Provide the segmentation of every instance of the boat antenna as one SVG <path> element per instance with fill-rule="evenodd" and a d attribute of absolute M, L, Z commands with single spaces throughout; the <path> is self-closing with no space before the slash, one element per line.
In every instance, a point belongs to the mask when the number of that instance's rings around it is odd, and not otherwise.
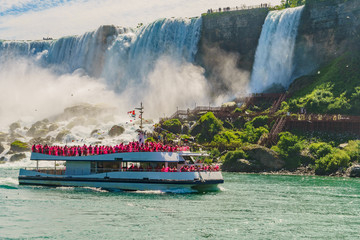
<path fill-rule="evenodd" d="M 142 101 L 140 107 L 141 108 L 134 108 L 141 111 L 139 111 L 140 113 L 140 131 L 143 132 L 143 127 L 144 129 L 143 124 L 143 116 L 144 110 L 143 112 L 144 106 L 143 108 Z"/>

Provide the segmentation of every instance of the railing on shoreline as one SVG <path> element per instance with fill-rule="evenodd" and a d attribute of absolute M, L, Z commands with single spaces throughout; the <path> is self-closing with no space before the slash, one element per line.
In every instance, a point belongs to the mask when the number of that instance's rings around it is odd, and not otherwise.
<path fill-rule="evenodd" d="M 216 172 L 220 170 L 215 168 L 209 169 L 197 168 L 192 170 L 188 170 L 174 169 L 169 169 L 166 171 L 163 170 L 165 169 L 139 169 L 119 168 L 91 168 L 89 173 L 96 174 L 101 173 L 118 172 Z M 65 175 L 66 170 L 65 168 L 59 169 L 57 169 L 49 167 L 43 167 L 35 168 L 37 167 L 31 168 L 28 167 L 24 169 L 30 171 L 36 171 L 40 173 L 55 175 Z M 78 175 L 84 175 L 84 171 L 81 172 L 83 173 Z M 199 167 L 201 165 L 195 165 Z"/>
<path fill-rule="evenodd" d="M 242 10 L 256 9 L 263 8 L 269 8 L 273 6 L 269 3 L 262 3 L 264 4 L 256 5 L 252 5 L 248 6 L 244 4 L 243 4 L 239 6 L 234 7 L 214 8 L 208 9 L 207 14 L 223 12 L 237 11 Z"/>

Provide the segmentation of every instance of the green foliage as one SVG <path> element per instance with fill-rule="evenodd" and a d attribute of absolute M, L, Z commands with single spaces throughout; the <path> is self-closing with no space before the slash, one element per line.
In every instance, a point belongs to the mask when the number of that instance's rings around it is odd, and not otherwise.
<path fill-rule="evenodd" d="M 345 152 L 350 156 L 350 160 L 353 162 L 356 161 L 360 161 L 360 140 L 355 140 L 357 141 L 349 141 L 347 146 L 344 149 Z"/>
<path fill-rule="evenodd" d="M 349 166 L 350 158 L 350 156 L 343 150 L 338 149 L 334 149 L 334 151 L 319 159 L 315 161 L 315 173 L 318 175 L 328 175 L 336 172 L 340 168 L 344 168 Z"/>
<path fill-rule="evenodd" d="M 333 151 L 333 147 L 329 144 L 324 142 L 315 142 L 317 143 L 313 143 L 309 146 L 309 150 L 312 155 L 313 156 L 317 159 L 324 157 L 328 154 L 332 152 Z"/>
<path fill-rule="evenodd" d="M 242 129 L 244 126 L 246 122 L 246 121 L 243 117 L 239 117 L 233 122 L 233 126 L 238 129 Z"/>
<path fill-rule="evenodd" d="M 360 86 L 356 86 L 358 87 L 355 87 L 355 91 L 351 96 L 350 103 L 352 107 L 351 109 L 353 114 L 359 115 L 360 113 Z"/>
<path fill-rule="evenodd" d="M 171 120 L 167 120 L 163 122 L 162 127 L 163 128 L 171 132 L 176 133 L 180 133 L 181 131 L 181 127 L 182 125 L 179 119 L 169 119 Z"/>
<path fill-rule="evenodd" d="M 298 112 L 300 107 L 306 107 L 307 112 L 320 113 L 348 114 L 351 115 L 360 113 L 360 88 L 359 84 L 360 80 L 360 56 L 355 53 L 348 53 L 336 59 L 326 66 L 320 69 L 316 75 L 314 75 L 300 78 L 291 85 L 296 89 L 290 90 L 293 92 L 293 96 L 289 101 L 289 107 L 291 112 Z"/>
<path fill-rule="evenodd" d="M 262 135 L 265 134 L 269 133 L 269 132 L 266 128 L 262 127 L 256 128 L 249 122 L 245 124 L 245 128 L 240 133 L 240 140 L 241 138 L 242 142 L 253 143 L 257 143 Z"/>
<path fill-rule="evenodd" d="M 279 153 L 281 157 L 285 162 L 285 167 L 290 170 L 293 169 L 297 168 L 300 164 L 301 159 L 300 154 L 303 149 L 304 149 L 304 145 L 302 141 L 295 135 L 294 135 L 289 132 L 283 132 L 279 134 L 280 138 L 277 145 L 271 148 L 275 151 Z"/>
<path fill-rule="evenodd" d="M 253 119 L 249 122 L 247 124 L 249 123 L 253 125 L 255 128 L 264 127 L 266 124 L 267 126 L 268 120 L 269 122 L 269 117 L 266 115 L 261 115 L 259 116 L 258 116 Z"/>
<path fill-rule="evenodd" d="M 239 159 L 244 159 L 249 158 L 243 150 L 237 150 L 235 151 L 231 151 L 229 152 L 225 155 L 222 167 L 224 169 L 239 169 L 238 162 Z"/>
<path fill-rule="evenodd" d="M 148 137 L 146 140 L 146 142 L 156 142 L 153 137 Z"/>
<path fill-rule="evenodd" d="M 206 142 L 211 142 L 216 134 L 223 130 L 222 122 L 216 118 L 212 112 L 207 112 L 209 113 L 204 114 L 195 125 L 191 130 L 190 133 L 193 136 L 197 136 L 198 141 L 203 143 Z"/>
<path fill-rule="evenodd" d="M 232 131 L 223 131 L 215 135 L 213 140 L 215 143 L 219 143 L 228 144 L 234 142 L 236 142 L 241 143 L 240 136 L 240 132 Z"/>
<path fill-rule="evenodd" d="M 18 140 L 17 140 L 11 143 L 11 145 L 12 149 L 14 147 L 20 149 L 27 149 L 28 147 L 27 143 L 22 142 Z"/>
<path fill-rule="evenodd" d="M 223 123 L 223 127 L 227 129 L 233 129 L 234 128 L 233 124 L 228 121 L 226 121 Z"/>
<path fill-rule="evenodd" d="M 290 8 L 300 6 L 305 4 L 306 0 L 281 0 L 281 4 L 277 6 L 276 5 L 274 9 L 279 10 L 287 8 Z"/>

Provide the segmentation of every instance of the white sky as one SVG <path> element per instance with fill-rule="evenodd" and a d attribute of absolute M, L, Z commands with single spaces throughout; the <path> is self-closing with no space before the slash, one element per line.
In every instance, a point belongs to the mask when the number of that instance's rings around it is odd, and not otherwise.
<path fill-rule="evenodd" d="M 280 4 L 280 0 L 150 0 L 54 0 L 0 0 L 0 39 L 15 40 L 41 39 L 46 36 L 57 38 L 68 35 L 80 35 L 87 31 L 91 31 L 97 29 L 100 25 L 109 24 L 126 27 L 134 27 L 139 23 L 147 24 L 159 18 L 182 17 L 190 17 L 199 16 L 210 8 L 229 7 L 234 7 L 246 4 L 247 6 L 256 5 L 263 3 L 269 3 L 273 5 Z"/>

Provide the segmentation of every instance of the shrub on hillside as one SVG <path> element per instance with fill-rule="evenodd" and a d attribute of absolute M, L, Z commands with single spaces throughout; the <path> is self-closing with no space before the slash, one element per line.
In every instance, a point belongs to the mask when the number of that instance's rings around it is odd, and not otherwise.
<path fill-rule="evenodd" d="M 222 122 L 218 119 L 216 118 L 212 112 L 208 112 L 202 116 L 191 130 L 190 133 L 193 136 L 197 136 L 198 141 L 203 143 L 204 142 L 211 142 L 216 134 L 223 130 Z"/>
<path fill-rule="evenodd" d="M 181 131 L 181 125 L 182 125 L 179 119 L 171 119 L 164 121 L 162 124 L 162 128 L 164 128 L 164 129 L 174 133 L 180 133 Z"/>
<path fill-rule="evenodd" d="M 289 132 L 283 132 L 279 134 L 280 138 L 277 144 L 278 145 L 273 146 L 272 149 L 280 154 L 281 158 L 285 161 L 285 166 L 286 168 L 291 170 L 296 168 L 300 165 L 301 159 L 301 152 L 304 148 L 303 142 L 295 135 L 294 135 Z"/>
<path fill-rule="evenodd" d="M 353 161 L 360 161 L 360 140 L 357 140 L 353 141 L 349 141 L 347 146 L 344 149 L 345 152 L 350 156 L 350 160 Z"/>
<path fill-rule="evenodd" d="M 349 166 L 350 158 L 350 156 L 343 150 L 338 149 L 334 149 L 334 151 L 319 159 L 315 161 L 315 173 L 318 175 L 328 175 L 334 173 L 340 169 L 341 168 L 345 168 Z"/>
<path fill-rule="evenodd" d="M 324 157 L 328 154 L 332 152 L 333 151 L 333 147 L 329 144 L 324 142 L 318 142 L 316 143 L 312 143 L 309 147 L 310 154 L 316 158 L 317 159 Z"/>
<path fill-rule="evenodd" d="M 256 128 L 263 127 L 267 125 L 269 120 L 269 117 L 266 115 L 260 115 L 262 116 L 258 116 L 254 118 L 249 122 L 248 123 L 253 125 Z"/>

